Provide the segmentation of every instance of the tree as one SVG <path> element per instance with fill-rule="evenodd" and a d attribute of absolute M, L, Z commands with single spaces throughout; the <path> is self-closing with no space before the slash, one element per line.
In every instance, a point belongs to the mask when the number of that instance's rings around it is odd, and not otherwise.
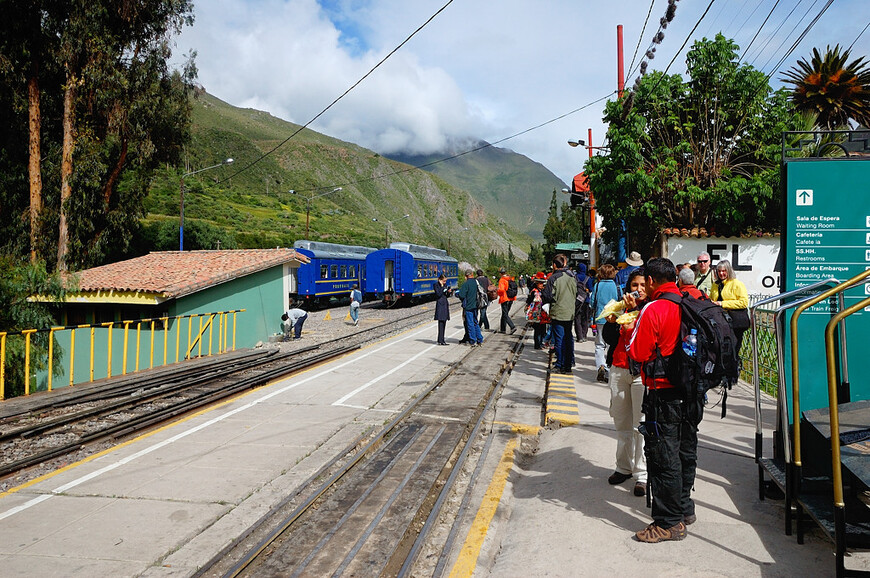
<path fill-rule="evenodd" d="M 783 82 L 795 86 L 789 98 L 799 112 L 816 113 L 818 127 L 825 130 L 832 130 L 848 127 L 848 120 L 852 119 L 866 126 L 870 126 L 870 68 L 862 57 L 849 62 L 850 50 L 845 50 L 841 55 L 839 44 L 832 49 L 829 45 L 823 56 L 816 47 L 809 63 L 803 58 L 783 76 Z"/>
<path fill-rule="evenodd" d="M 555 245 L 561 242 L 563 230 L 563 224 L 559 216 L 556 190 L 553 191 L 547 220 L 543 230 L 543 235 L 545 239 L 542 249 L 544 254 L 545 260 L 550 261 L 554 256 L 556 252 Z"/>
<path fill-rule="evenodd" d="M 624 219 L 631 238 L 642 252 L 656 253 L 660 231 L 667 226 L 689 227 L 698 226 L 726 236 L 752 229 L 777 229 L 778 171 L 780 133 L 795 126 L 797 116 L 788 110 L 784 90 L 772 92 L 763 73 L 746 64 L 739 65 L 736 43 L 721 36 L 696 42 L 687 55 L 687 82 L 678 75 L 651 74 L 644 76 L 632 98 L 606 104 L 609 151 L 586 162 L 591 189 L 596 191 L 596 203 L 610 232 L 618 230 L 619 219 Z"/>

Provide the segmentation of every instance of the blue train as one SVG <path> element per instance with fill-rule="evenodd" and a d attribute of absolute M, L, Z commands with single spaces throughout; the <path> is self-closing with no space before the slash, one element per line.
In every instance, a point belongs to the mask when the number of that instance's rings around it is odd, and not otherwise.
<path fill-rule="evenodd" d="M 366 256 L 364 294 L 370 298 L 380 298 L 386 303 L 394 303 L 400 300 L 420 300 L 434 296 L 433 284 L 442 272 L 447 276 L 447 286 L 455 288 L 458 282 L 458 261 L 447 254 L 445 250 L 405 243 L 392 243 L 389 248 L 371 252 Z"/>
<path fill-rule="evenodd" d="M 334 298 L 344 298 L 348 296 L 354 283 L 358 283 L 361 291 L 364 291 L 366 271 L 366 256 L 378 250 L 374 248 L 327 243 L 304 240 L 297 240 L 293 248 L 310 259 L 310 263 L 301 265 L 295 278 L 291 278 L 289 292 L 291 298 L 312 305 L 324 305 Z"/>

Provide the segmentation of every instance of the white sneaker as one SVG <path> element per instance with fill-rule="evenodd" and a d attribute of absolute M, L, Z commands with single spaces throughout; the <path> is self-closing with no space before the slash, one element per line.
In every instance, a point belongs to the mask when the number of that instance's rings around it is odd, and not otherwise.
<path fill-rule="evenodd" d="M 358 324 L 358 319 L 354 321 L 354 326 L 357 326 Z"/>

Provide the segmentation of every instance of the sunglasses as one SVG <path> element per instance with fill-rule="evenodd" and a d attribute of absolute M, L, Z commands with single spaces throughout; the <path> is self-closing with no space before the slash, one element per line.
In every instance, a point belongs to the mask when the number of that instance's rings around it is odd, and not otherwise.
<path fill-rule="evenodd" d="M 698 261 L 697 259 L 697 263 L 706 263 L 710 261 L 708 260 L 703 260 L 699 259 Z"/>

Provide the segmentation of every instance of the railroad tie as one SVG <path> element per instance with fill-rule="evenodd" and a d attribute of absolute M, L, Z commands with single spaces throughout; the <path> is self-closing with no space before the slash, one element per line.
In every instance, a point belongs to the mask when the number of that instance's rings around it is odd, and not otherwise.
<path fill-rule="evenodd" d="M 573 375 L 550 373 L 548 382 L 545 415 L 547 424 L 558 424 L 562 426 L 579 425 L 579 408 Z"/>

